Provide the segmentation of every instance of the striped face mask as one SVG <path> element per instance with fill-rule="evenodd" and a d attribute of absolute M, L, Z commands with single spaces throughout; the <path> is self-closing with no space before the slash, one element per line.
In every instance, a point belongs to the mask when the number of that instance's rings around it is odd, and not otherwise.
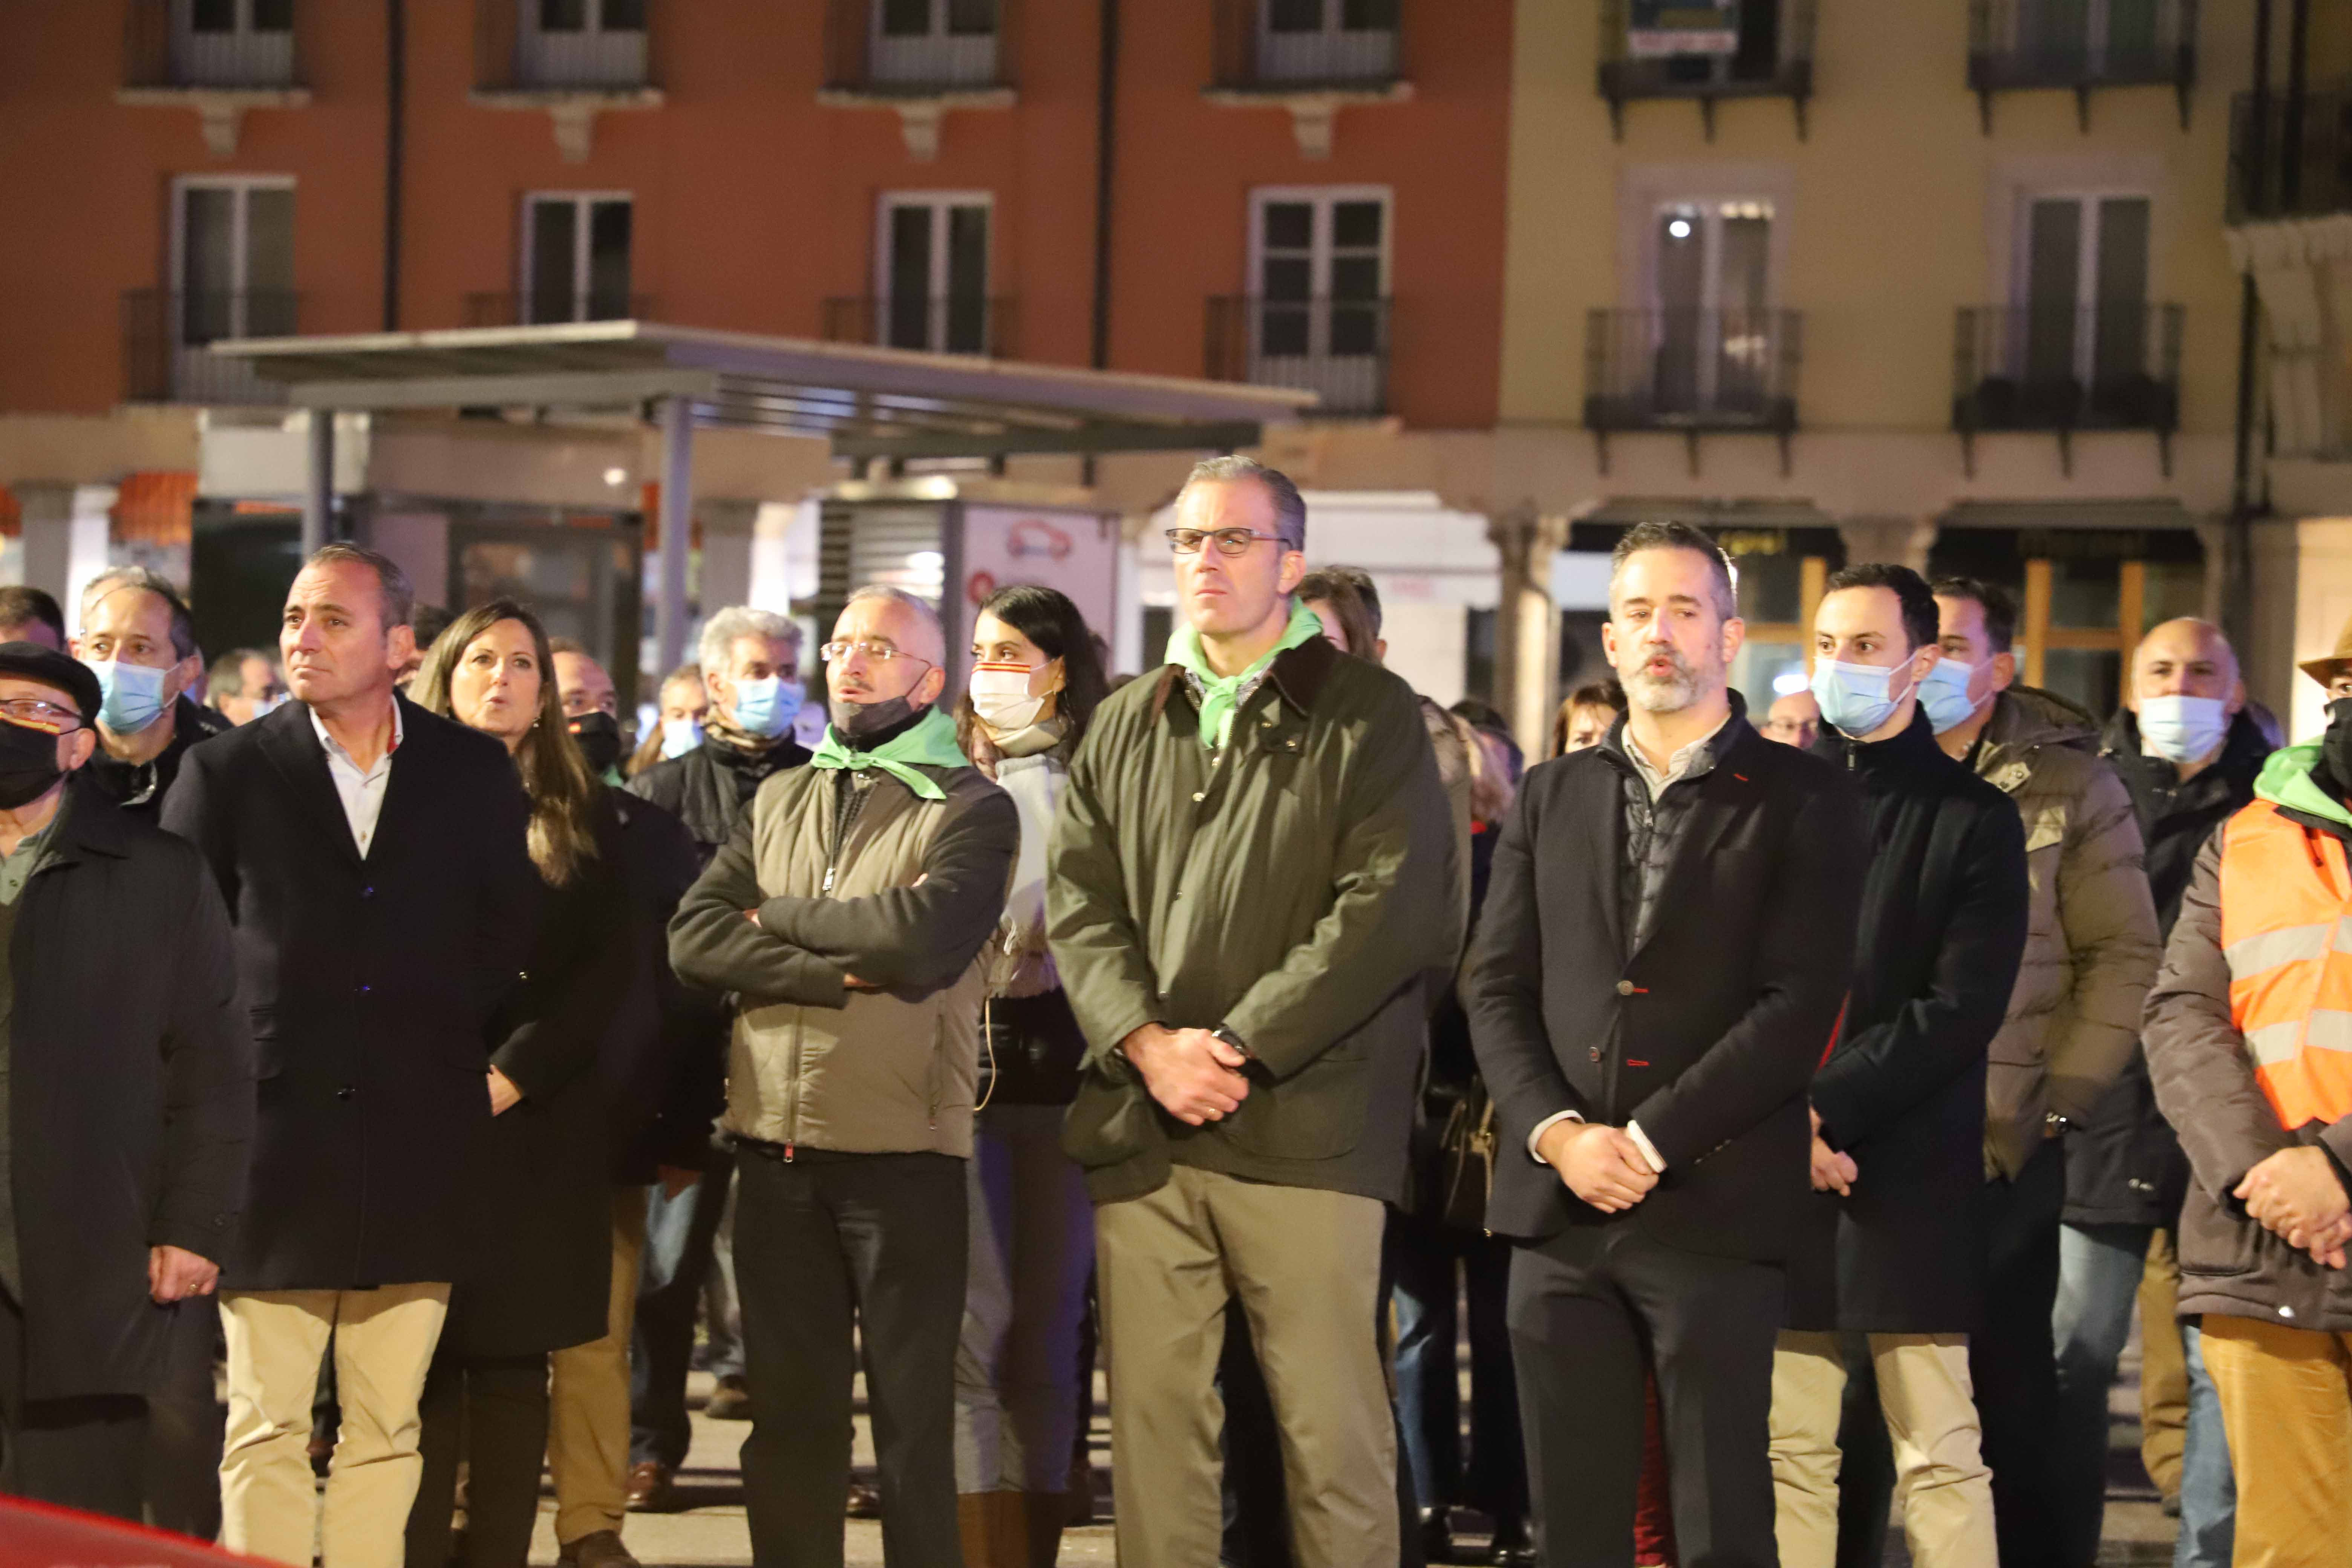
<path fill-rule="evenodd" d="M 998 735 L 1007 735 L 1027 729 L 1038 721 L 1048 700 L 1060 687 L 1059 673 L 1045 693 L 1032 696 L 1030 687 L 1036 671 L 1031 667 L 1010 661 L 976 664 L 968 683 L 974 713 Z"/>

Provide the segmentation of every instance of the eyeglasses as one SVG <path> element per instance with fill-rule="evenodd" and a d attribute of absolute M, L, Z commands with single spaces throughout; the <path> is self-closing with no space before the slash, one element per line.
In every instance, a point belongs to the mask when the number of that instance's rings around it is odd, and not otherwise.
<path fill-rule="evenodd" d="M 1180 529 L 1166 530 L 1164 535 L 1174 553 L 1181 555 L 1197 554 L 1202 549 L 1204 542 L 1213 540 L 1220 555 L 1235 559 L 1246 552 L 1253 543 L 1259 542 L 1285 542 L 1279 535 L 1262 535 L 1244 528 L 1233 528 L 1212 531 Z"/>
<path fill-rule="evenodd" d="M 23 726 L 61 733 L 81 727 L 81 716 L 70 709 L 41 699 L 22 698 L 0 700 L 0 720 Z"/>
<path fill-rule="evenodd" d="M 913 655 L 887 643 L 869 639 L 855 641 L 834 640 L 821 645 L 819 650 L 826 663 L 839 663 L 855 654 L 862 655 L 872 662 L 886 665 L 898 658 L 918 658 Z"/>

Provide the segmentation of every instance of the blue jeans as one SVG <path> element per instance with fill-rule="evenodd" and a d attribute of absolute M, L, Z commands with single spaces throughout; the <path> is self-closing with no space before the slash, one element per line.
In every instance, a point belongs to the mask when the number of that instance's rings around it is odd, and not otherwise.
<path fill-rule="evenodd" d="M 2230 1568 L 2233 1549 L 2235 1494 L 2234 1475 L 2215 1386 L 2206 1368 L 2201 1352 L 2201 1330 L 2195 1322 L 2184 1322 L 2182 1331 L 2190 1388 L 2180 1493 L 2181 1513 L 2174 1568 Z"/>
<path fill-rule="evenodd" d="M 2153 1227 L 2135 1225 L 2066 1226 L 2060 1227 L 2060 1283 L 2053 1315 L 2059 1395 L 2051 1443 L 2051 1496 L 2057 1546 L 2056 1562 L 2084 1565 L 2095 1563 L 2102 1531 L 2110 1436 L 2109 1394 L 2130 1325 Z"/>
<path fill-rule="evenodd" d="M 649 1188 L 646 1233 L 632 1339 L 631 1374 L 632 1432 L 631 1464 L 656 1461 L 673 1470 L 684 1462 L 690 1442 L 690 1422 L 686 1405 L 686 1383 L 691 1362 L 696 1318 L 733 1173 L 731 1162 L 717 1161 L 701 1181 L 672 1200 L 658 1184 Z"/>
<path fill-rule="evenodd" d="M 1518 1521 L 1528 1513 L 1527 1472 L 1521 1442 L 1517 1386 L 1505 1314 L 1510 1245 L 1500 1239 L 1457 1231 L 1432 1220 L 1391 1211 L 1386 1231 L 1397 1323 L 1395 1381 L 1403 1456 L 1411 1469 L 1415 1497 L 1423 1507 L 1471 1506 L 1500 1521 Z M 1466 1279 L 1473 1394 L 1469 1458 L 1465 1467 L 1462 1455 L 1457 1344 L 1456 1259 Z"/>

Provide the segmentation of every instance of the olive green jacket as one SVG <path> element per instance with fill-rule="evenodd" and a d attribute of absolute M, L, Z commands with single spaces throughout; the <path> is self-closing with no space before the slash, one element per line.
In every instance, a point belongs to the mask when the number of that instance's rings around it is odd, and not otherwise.
<path fill-rule="evenodd" d="M 1090 1047 L 1063 1140 L 1098 1203 L 1139 1196 L 1163 1184 L 1174 1163 L 1265 1182 L 1402 1200 L 1408 1136 L 1425 1047 L 1423 975 L 1453 965 L 1463 934 L 1447 803 L 1416 698 L 1400 679 L 1317 639 L 1283 653 L 1238 715 L 1222 755 L 1202 746 L 1189 684 L 1174 665 L 1132 682 L 1099 708 L 1073 763 L 1051 850 L 1047 930 L 1064 986 Z M 1154 1021 L 1171 1027 L 1230 1027 L 1251 1055 L 1248 1096 L 1232 1117 L 1194 1129 L 1158 1107 L 1118 1047 L 1131 1031 Z"/>

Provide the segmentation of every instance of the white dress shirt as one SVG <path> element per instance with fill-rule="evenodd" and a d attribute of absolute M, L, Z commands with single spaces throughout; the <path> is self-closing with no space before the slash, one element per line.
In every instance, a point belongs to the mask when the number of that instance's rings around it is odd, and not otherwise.
<path fill-rule="evenodd" d="M 314 709 L 310 713 L 310 721 L 326 754 L 327 764 L 361 858 L 367 856 L 380 816 L 394 756 L 404 739 L 404 728 L 396 697 L 393 706 L 394 727 L 391 743 L 372 768 L 362 771 L 350 752 L 331 736 Z"/>

